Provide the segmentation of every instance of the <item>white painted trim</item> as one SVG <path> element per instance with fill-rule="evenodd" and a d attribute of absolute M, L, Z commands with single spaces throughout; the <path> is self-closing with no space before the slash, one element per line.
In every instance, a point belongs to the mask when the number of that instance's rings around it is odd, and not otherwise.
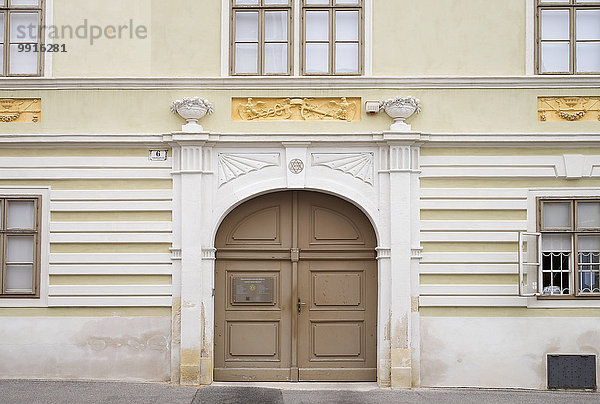
<path fill-rule="evenodd" d="M 535 26 L 536 20 L 535 16 L 536 4 L 535 6 L 536 0 L 526 0 L 525 9 L 526 7 L 525 24 L 525 73 L 528 76 L 533 76 L 535 73 Z"/>
<path fill-rule="evenodd" d="M 40 238 L 40 289 L 39 298 L 4 299 L 0 299 L 0 307 L 48 307 L 49 261 L 49 241 L 50 207 L 50 187 L 33 187 L 0 187 L 0 194 L 5 195 L 28 195 L 41 196 L 41 209 Z"/>
<path fill-rule="evenodd" d="M 162 232 L 160 233 L 152 233 L 148 232 L 138 233 L 134 232 L 118 233 L 113 232 L 109 233 L 84 233 L 71 232 L 67 233 L 50 233 L 50 243 L 74 243 L 76 244 L 103 243 L 117 244 L 122 243 L 132 243 L 136 244 L 143 243 L 172 243 L 172 237 L 171 233 Z"/>
<path fill-rule="evenodd" d="M 73 265 L 68 264 L 64 265 L 49 265 L 49 275 L 171 275 L 172 271 L 172 267 L 171 264 L 160 264 L 156 265 L 148 264 L 117 264 L 81 265 L 75 264 Z"/>
<path fill-rule="evenodd" d="M 172 307 L 172 296 L 107 296 L 75 296 L 73 297 L 51 297 L 48 299 L 50 307 Z"/>
<path fill-rule="evenodd" d="M 300 76 L 300 66 L 302 62 L 301 55 L 301 23 L 300 25 L 301 17 L 301 0 L 294 0 L 292 14 L 293 12 L 293 20 L 292 28 L 293 36 L 292 41 L 293 53 L 292 68 L 293 66 L 292 74 L 295 76 Z"/>
<path fill-rule="evenodd" d="M 133 89 L 152 90 L 191 89 L 224 90 L 305 89 L 402 89 L 410 88 L 421 89 L 438 89 L 453 88 L 476 89 L 568 89 L 598 88 L 600 75 L 567 75 L 561 76 L 535 75 L 531 76 L 410 76 L 397 77 L 333 76 L 322 77 L 300 76 L 203 77 L 204 78 L 184 77 L 179 78 L 173 77 L 122 77 L 118 78 L 102 77 L 95 78 L 77 77 L 52 78 L 42 77 L 19 78 L 15 77 L 8 77 L 0 79 L 0 90 L 85 89 L 96 90 L 94 89 L 127 90 Z"/>
<path fill-rule="evenodd" d="M 171 285 L 83 285 L 78 284 L 74 285 L 53 285 L 49 286 L 49 295 L 52 296 L 171 296 Z"/>
<path fill-rule="evenodd" d="M 229 77 L 229 55 L 230 49 L 229 26 L 230 0 L 222 0 L 221 17 L 221 57 L 221 77 Z"/>
<path fill-rule="evenodd" d="M 373 50 L 374 46 L 373 41 L 373 0 L 365 0 L 364 9 L 364 55 L 364 77 L 372 77 L 373 73 Z"/>
<path fill-rule="evenodd" d="M 421 296 L 419 300 L 421 307 L 526 307 L 526 298 L 515 296 Z"/>
<path fill-rule="evenodd" d="M 112 222 L 108 221 L 106 222 L 54 222 L 50 223 L 50 229 L 52 233 L 65 232 L 143 232 L 171 232 L 172 228 L 171 222 L 163 221 L 165 222 L 134 222 L 120 221 Z"/>
<path fill-rule="evenodd" d="M 518 284 L 510 285 L 512 284 L 420 284 L 420 295 L 424 296 L 428 295 L 433 296 L 487 296 L 499 296 L 507 295 L 514 296 L 518 295 Z"/>
<path fill-rule="evenodd" d="M 43 73 L 42 73 L 44 77 L 53 77 L 53 52 L 45 52 L 44 57 L 44 64 Z M 45 16 L 44 25 L 47 27 L 53 24 L 53 6 L 54 0 L 45 0 Z M 48 30 L 44 30 L 45 42 L 47 45 L 53 43 L 53 39 L 47 36 Z"/>

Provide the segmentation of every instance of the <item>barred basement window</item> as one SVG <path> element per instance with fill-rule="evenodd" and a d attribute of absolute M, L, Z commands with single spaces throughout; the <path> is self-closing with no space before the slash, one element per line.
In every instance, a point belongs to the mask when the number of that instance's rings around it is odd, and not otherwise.
<path fill-rule="evenodd" d="M 0 0 L 0 76 L 40 76 L 42 71 L 42 54 L 40 48 L 43 43 L 43 18 L 44 0 Z"/>
<path fill-rule="evenodd" d="M 28 196 L 11 196 L 9 197 L 0 197 L 0 262 L 1 266 L 0 277 L 1 290 L 0 297 L 39 297 L 40 266 L 39 262 L 40 256 L 39 248 L 40 226 L 40 208 L 41 198 Z"/>
<path fill-rule="evenodd" d="M 600 0 L 537 0 L 537 68 L 539 74 L 594 74 L 600 72 Z"/>

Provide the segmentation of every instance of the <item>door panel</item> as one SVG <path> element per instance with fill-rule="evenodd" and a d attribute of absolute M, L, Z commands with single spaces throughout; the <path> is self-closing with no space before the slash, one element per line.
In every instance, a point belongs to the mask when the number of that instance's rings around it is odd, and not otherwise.
<path fill-rule="evenodd" d="M 259 380 L 274 381 L 290 380 L 291 356 L 291 323 L 292 313 L 289 303 L 291 299 L 291 262 L 278 260 L 267 261 L 251 260 L 217 260 L 215 284 L 220 286 L 215 291 L 215 379 L 233 381 L 255 377 Z M 255 372 L 246 372 L 247 368 L 262 369 Z"/>
<path fill-rule="evenodd" d="M 376 380 L 376 358 L 377 270 L 375 255 L 376 238 L 370 222 L 360 210 L 351 204 L 333 196 L 306 191 L 286 191 L 258 197 L 241 205 L 225 218 L 216 236 L 217 258 L 215 280 L 215 380 L 257 380 L 271 381 L 294 380 L 340 380 L 367 381 Z"/>
<path fill-rule="evenodd" d="M 301 302 L 306 302 L 298 318 L 298 363 L 300 380 L 341 380 L 336 373 L 341 369 L 346 369 L 343 373 L 346 380 L 376 380 L 376 310 L 377 288 L 376 265 L 374 261 L 351 261 L 322 261 L 304 261 L 299 263 L 298 278 L 298 295 Z"/>

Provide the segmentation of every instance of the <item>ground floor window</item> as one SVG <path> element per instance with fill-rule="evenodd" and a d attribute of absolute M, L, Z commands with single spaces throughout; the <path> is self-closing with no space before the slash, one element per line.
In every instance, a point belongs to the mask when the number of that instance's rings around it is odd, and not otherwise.
<path fill-rule="evenodd" d="M 0 297 L 39 297 L 40 261 L 39 245 L 40 225 L 40 212 L 41 198 L 29 196 L 0 196 L 0 262 L 1 266 L 0 277 L 1 290 Z"/>
<path fill-rule="evenodd" d="M 540 258 L 541 274 L 540 279 L 541 287 L 539 291 L 543 295 L 582 296 L 600 296 L 600 200 L 574 199 L 539 200 L 538 228 L 541 238 L 541 251 Z"/>

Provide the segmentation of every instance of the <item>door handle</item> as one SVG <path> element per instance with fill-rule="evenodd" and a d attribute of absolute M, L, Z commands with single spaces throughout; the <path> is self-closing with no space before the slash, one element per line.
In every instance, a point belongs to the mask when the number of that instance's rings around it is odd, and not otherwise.
<path fill-rule="evenodd" d="M 301 314 L 302 306 L 304 306 L 307 304 L 303 302 L 302 303 L 301 298 L 298 298 L 297 308 L 298 310 L 298 314 Z"/>

